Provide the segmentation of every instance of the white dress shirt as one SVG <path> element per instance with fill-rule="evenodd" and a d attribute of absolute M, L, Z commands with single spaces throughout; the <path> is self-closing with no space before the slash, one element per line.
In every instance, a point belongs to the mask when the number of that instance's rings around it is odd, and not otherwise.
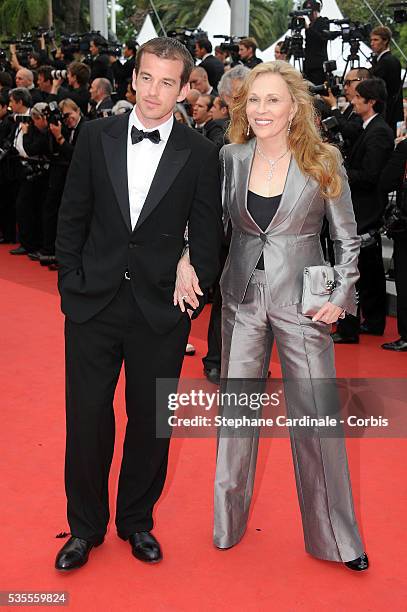
<path fill-rule="evenodd" d="M 149 191 L 160 160 L 173 127 L 174 117 L 172 116 L 164 123 L 154 128 L 146 128 L 137 117 L 136 112 L 136 107 L 130 113 L 128 128 L 127 155 L 127 170 L 131 225 L 133 230 L 137 222 Z M 136 144 L 132 145 L 131 132 L 133 126 L 146 132 L 158 129 L 160 133 L 160 141 L 157 145 L 147 138 Z"/>
<path fill-rule="evenodd" d="M 23 138 L 24 134 L 21 129 L 21 123 L 20 123 L 17 128 L 14 137 L 14 141 L 13 143 L 15 148 L 18 152 L 20 156 L 25 158 L 28 157 L 28 156 L 23 146 Z M 22 115 L 29 116 L 30 114 L 30 110 L 28 110 Z"/>

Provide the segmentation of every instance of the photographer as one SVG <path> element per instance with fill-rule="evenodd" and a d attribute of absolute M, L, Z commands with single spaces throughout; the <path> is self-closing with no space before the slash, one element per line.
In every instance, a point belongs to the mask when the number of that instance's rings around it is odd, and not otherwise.
<path fill-rule="evenodd" d="M 0 187 L 1 191 L 0 208 L 0 242 L 3 243 L 15 242 L 15 212 L 13 204 L 15 199 L 15 194 L 12 189 L 10 192 L 11 185 L 9 168 L 10 166 L 10 154 L 12 146 L 12 136 L 15 126 L 13 119 L 8 109 L 9 103 L 8 93 L 3 90 L 0 95 Z"/>
<path fill-rule="evenodd" d="M 366 79 L 358 84 L 352 103 L 355 111 L 363 120 L 363 131 L 354 144 L 347 165 L 347 169 L 358 234 L 361 238 L 361 246 L 358 263 L 360 276 L 358 284 L 359 296 L 359 303 L 364 319 L 361 325 L 359 318 L 348 314 L 344 319 L 338 322 L 337 333 L 332 336 L 335 343 L 359 343 L 359 333 L 378 335 L 384 334 L 386 318 L 386 285 L 382 254 L 381 238 L 379 233 L 385 201 L 378 189 L 378 178 L 393 152 L 394 142 L 392 131 L 380 114 L 384 110 L 387 97 L 385 83 L 380 79 Z"/>
<path fill-rule="evenodd" d="M 53 83 L 52 70 L 53 70 L 51 66 L 41 66 L 37 72 L 37 82 L 38 90 L 41 95 L 42 101 L 48 103 L 51 101 L 57 101 L 57 95 L 52 93 Z"/>
<path fill-rule="evenodd" d="M 109 56 L 104 52 L 107 47 L 107 42 L 100 35 L 96 35 L 90 40 L 89 50 L 92 58 L 90 67 L 91 69 L 90 79 L 91 83 L 95 78 L 107 78 L 113 84 L 113 73 Z"/>
<path fill-rule="evenodd" d="M 320 16 L 321 6 L 321 2 L 311 0 L 307 0 L 303 5 L 303 10 L 312 10 L 309 18 L 310 24 L 306 23 L 305 36 L 304 65 L 303 65 L 304 77 L 316 85 L 324 83 L 325 77 L 323 66 L 323 62 L 328 61 L 327 48 L 327 37 L 323 31 L 329 31 L 329 19 Z"/>
<path fill-rule="evenodd" d="M 386 85 L 388 96 L 386 111 L 386 120 L 392 129 L 396 137 L 397 122 L 403 120 L 404 116 L 403 109 L 402 86 L 401 79 L 401 65 L 398 59 L 392 55 L 390 48 L 389 49 L 392 36 L 391 30 L 385 26 L 378 26 L 371 31 L 370 38 L 370 45 L 374 54 L 374 58 L 372 64 L 372 75 L 383 79 Z"/>
<path fill-rule="evenodd" d="M 45 198 L 48 185 L 48 166 L 43 158 L 49 151 L 47 131 L 48 127 L 44 112 L 47 105 L 43 103 L 37 103 L 32 109 L 29 123 L 19 122 L 19 130 L 15 146 L 20 154 L 21 166 L 21 180 L 16 201 L 16 217 L 19 233 L 20 247 L 9 252 L 14 255 L 26 254 L 32 259 L 39 259 L 39 251 L 42 241 L 42 230 L 41 226 L 42 214 L 42 204 Z M 10 100 L 16 95 L 12 89 Z"/>
<path fill-rule="evenodd" d="M 41 95 L 39 91 L 35 88 L 34 83 L 34 75 L 32 71 L 26 68 L 20 68 L 17 72 L 15 76 L 16 88 L 24 88 L 28 89 L 32 100 L 32 104 L 42 101 Z"/>
<path fill-rule="evenodd" d="M 224 64 L 219 59 L 212 55 L 212 43 L 206 38 L 199 38 L 195 44 L 195 57 L 201 60 L 199 67 L 203 68 L 206 72 L 210 86 L 216 90 L 218 84 L 224 72 Z M 209 92 L 201 92 L 205 94 Z"/>
<path fill-rule="evenodd" d="M 126 60 L 123 65 L 119 59 L 115 58 L 111 66 L 116 87 L 118 100 L 125 99 L 126 95 L 127 85 L 129 79 L 132 79 L 138 45 L 137 41 L 128 40 L 124 47 L 123 54 Z"/>
<path fill-rule="evenodd" d="M 339 129 L 344 141 L 344 155 L 347 157 L 350 153 L 353 144 L 361 133 L 363 128 L 363 122 L 360 116 L 355 113 L 352 102 L 356 92 L 356 88 L 357 84 L 365 79 L 370 78 L 369 70 L 365 68 L 356 68 L 351 70 L 346 74 L 344 82 L 344 92 L 346 99 L 349 104 L 342 114 L 337 105 L 337 98 L 333 95 L 331 90 L 329 90 L 329 96 L 321 96 L 324 101 L 331 109 L 330 115 L 335 117 L 339 125 Z"/>
<path fill-rule="evenodd" d="M 61 87 L 62 80 L 54 80 L 53 84 L 52 93 L 57 94 L 58 102 L 67 98 L 72 99 L 79 107 L 83 114 L 87 114 L 89 99 L 90 99 L 89 90 L 90 68 L 84 63 L 74 61 L 69 64 L 67 72 L 68 87 Z"/>
<path fill-rule="evenodd" d="M 48 189 L 43 208 L 43 235 L 42 246 L 40 250 L 40 260 L 43 265 L 55 264 L 55 244 L 58 213 L 65 184 L 66 177 L 76 142 L 82 126 L 85 121 L 77 104 L 72 99 L 65 99 L 59 103 L 59 114 L 57 110 L 48 118 L 49 124 L 49 130 L 52 135 L 52 154 L 50 158 L 50 169 Z"/>
<path fill-rule="evenodd" d="M 390 231 L 386 233 L 394 240 L 394 252 L 393 256 L 394 264 L 395 281 L 397 296 L 397 325 L 400 338 L 392 342 L 382 344 L 383 349 L 401 352 L 407 352 L 407 277 L 406 273 L 407 265 L 407 180 L 406 172 L 407 156 L 407 140 L 403 140 L 398 144 L 389 161 L 384 168 L 380 178 L 379 188 L 382 192 L 387 194 L 397 189 L 396 204 L 401 220 L 397 222 L 397 231 Z"/>
<path fill-rule="evenodd" d="M 95 119 L 102 116 L 102 112 L 111 110 L 114 104 L 111 97 L 112 91 L 112 86 L 109 80 L 104 78 L 97 78 L 92 83 L 90 89 L 90 110 L 88 114 L 90 119 Z"/>
<path fill-rule="evenodd" d="M 248 67 L 249 69 L 253 69 L 257 65 L 263 61 L 256 56 L 257 44 L 256 40 L 253 38 L 243 38 L 239 43 L 239 56 L 244 66 Z"/>

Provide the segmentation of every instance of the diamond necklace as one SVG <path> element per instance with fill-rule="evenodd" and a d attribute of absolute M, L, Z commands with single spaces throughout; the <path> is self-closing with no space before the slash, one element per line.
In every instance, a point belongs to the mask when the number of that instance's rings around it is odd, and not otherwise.
<path fill-rule="evenodd" d="M 270 166 L 268 177 L 268 181 L 271 181 L 273 174 L 275 166 L 279 160 L 280 161 L 289 152 L 289 148 L 281 155 L 276 159 L 274 160 L 267 158 L 266 156 L 261 150 L 258 144 L 257 145 L 257 150 L 259 154 Z"/>

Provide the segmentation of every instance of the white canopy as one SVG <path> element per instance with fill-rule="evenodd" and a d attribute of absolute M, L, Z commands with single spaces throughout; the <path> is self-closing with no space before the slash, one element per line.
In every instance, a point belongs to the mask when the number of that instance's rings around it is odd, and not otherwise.
<path fill-rule="evenodd" d="M 350 51 L 349 44 L 343 45 L 341 37 L 328 42 L 328 59 L 337 61 L 337 73 L 342 74 L 345 68 L 346 60 Z M 336 0 L 325 0 L 321 11 L 321 15 L 330 19 L 342 19 L 343 16 L 337 4 Z M 275 59 L 274 54 L 275 45 L 281 40 L 290 35 L 290 30 L 283 35 L 268 48 L 261 52 L 256 53 L 264 61 L 271 61 Z M 371 54 L 371 50 L 365 43 L 360 43 L 360 52 L 361 66 L 366 66 L 370 63 L 363 56 L 364 54 L 368 59 Z M 339 26 L 331 25 L 331 31 L 340 30 Z"/>
<path fill-rule="evenodd" d="M 227 0 L 213 0 L 201 22 L 197 27 L 200 28 L 208 33 L 208 38 L 214 47 L 221 44 L 224 40 L 214 38 L 214 35 L 219 34 L 230 35 L 231 17 L 231 10 Z"/>
<path fill-rule="evenodd" d="M 148 13 L 136 39 L 139 44 L 141 45 L 150 40 L 157 37 L 158 35 L 154 27 L 153 23 L 149 14 Z"/>

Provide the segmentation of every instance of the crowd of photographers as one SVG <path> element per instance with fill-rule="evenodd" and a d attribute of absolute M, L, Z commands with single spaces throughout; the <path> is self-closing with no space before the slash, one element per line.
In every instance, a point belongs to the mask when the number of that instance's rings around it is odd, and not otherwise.
<path fill-rule="evenodd" d="M 13 255 L 24 255 L 56 269 L 55 244 L 58 211 L 72 154 L 83 123 L 131 110 L 136 101 L 132 80 L 137 44 L 129 40 L 123 48 L 111 46 L 98 34 L 91 33 L 79 39 L 67 38 L 62 46 L 49 53 L 45 34 L 40 35 L 37 51 L 25 52 L 21 42 L 10 41 L 8 53 L 0 53 L 0 180 L 2 196 L 0 206 L 0 241 L 16 245 L 9 251 Z M 338 326 L 333 338 L 336 343 L 358 343 L 360 333 L 383 335 L 386 312 L 386 280 L 382 254 L 381 233 L 386 232 L 394 241 L 394 279 L 396 284 L 399 339 L 382 346 L 388 350 L 407 351 L 407 281 L 404 270 L 407 265 L 407 217 L 404 184 L 407 148 L 407 140 L 394 141 L 398 129 L 404 136 L 407 130 L 400 130 L 403 113 L 401 66 L 390 50 L 391 31 L 384 27 L 375 28 L 369 36 L 374 60 L 369 68 L 361 67 L 354 60 L 341 80 L 334 76 L 335 62 L 329 62 L 324 51 L 315 63 L 308 57 L 317 42 L 325 39 L 325 20 L 321 25 L 318 2 L 309 2 L 309 21 L 307 25 L 304 73 L 314 95 L 316 115 L 324 138 L 341 148 L 349 178 L 359 235 L 361 239 L 359 295 L 361 318 L 348 315 Z M 190 77 L 191 89 L 185 101 L 174 108 L 175 119 L 202 133 L 220 149 L 227 141 L 227 130 L 234 99 L 247 73 L 261 61 L 256 55 L 256 42 L 251 37 L 213 48 L 207 37 L 198 37 L 190 50 L 198 61 Z M 220 372 L 220 290 L 215 289 L 208 343 L 208 354 L 204 361 L 205 373 L 215 380 Z M 276 59 L 288 60 L 298 44 L 281 40 L 275 48 Z M 327 227 L 322 238 L 327 258 L 334 262 L 335 254 Z M 388 193 L 396 194 L 389 204 Z M 228 248 L 225 240 L 224 259 Z"/>

